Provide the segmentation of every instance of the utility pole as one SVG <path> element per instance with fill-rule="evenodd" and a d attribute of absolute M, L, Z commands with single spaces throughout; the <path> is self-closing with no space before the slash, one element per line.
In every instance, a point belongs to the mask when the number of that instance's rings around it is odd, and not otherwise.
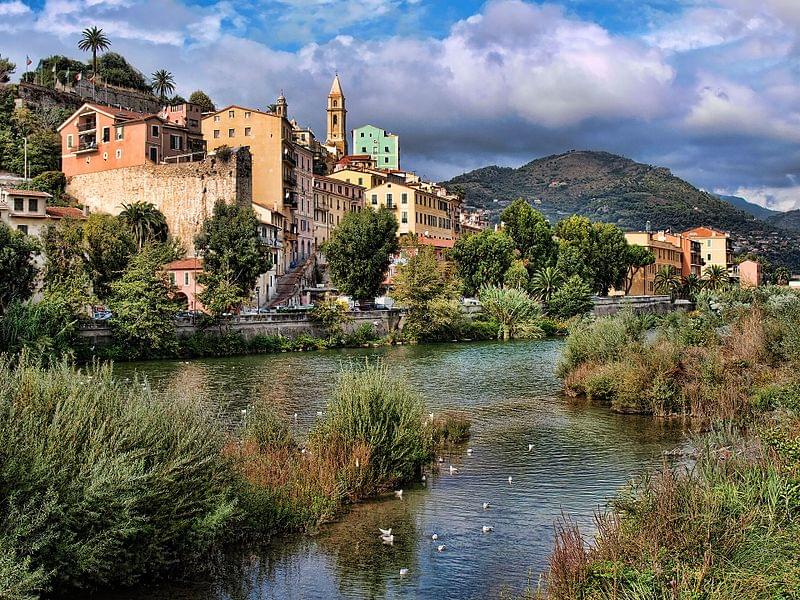
<path fill-rule="evenodd" d="M 28 156 L 27 151 L 28 141 L 28 137 L 24 135 L 23 139 L 24 143 L 24 179 L 27 183 L 29 171 L 28 166 Z"/>

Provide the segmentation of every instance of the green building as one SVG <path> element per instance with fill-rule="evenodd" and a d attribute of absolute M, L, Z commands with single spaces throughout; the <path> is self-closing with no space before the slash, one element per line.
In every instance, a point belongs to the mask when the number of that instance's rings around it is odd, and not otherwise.
<path fill-rule="evenodd" d="M 375 162 L 375 166 L 380 169 L 399 169 L 399 137 L 380 128 L 370 125 L 366 125 L 353 130 L 353 141 L 351 153 L 356 154 L 369 154 Z"/>

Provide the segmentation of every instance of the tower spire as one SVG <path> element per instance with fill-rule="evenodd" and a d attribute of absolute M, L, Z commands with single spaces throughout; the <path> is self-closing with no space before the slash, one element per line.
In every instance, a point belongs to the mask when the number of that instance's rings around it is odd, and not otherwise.
<path fill-rule="evenodd" d="M 337 72 L 336 71 L 328 97 L 327 108 L 327 136 L 326 145 L 334 147 L 337 153 L 340 157 L 348 154 L 346 119 L 346 110 L 345 106 L 346 100 L 342 90 L 341 83 Z"/>

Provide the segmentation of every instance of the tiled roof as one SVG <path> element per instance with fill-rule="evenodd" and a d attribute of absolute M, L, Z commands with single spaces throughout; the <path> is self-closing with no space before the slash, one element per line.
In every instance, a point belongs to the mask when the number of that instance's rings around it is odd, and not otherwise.
<path fill-rule="evenodd" d="M 180 259 L 167 264 L 164 268 L 169 271 L 178 270 L 202 270 L 202 261 L 198 258 L 194 257 L 192 258 Z"/>
<path fill-rule="evenodd" d="M 4 190 L 7 194 L 10 194 L 26 196 L 46 198 L 50 198 L 52 197 L 49 193 L 33 190 L 27 190 L 12 188 Z"/>
<path fill-rule="evenodd" d="M 419 235 L 418 240 L 420 244 L 430 245 L 435 247 L 444 248 L 453 248 L 455 241 L 451 239 L 443 239 L 433 238 L 427 237 L 423 235 Z"/>
<path fill-rule="evenodd" d="M 688 236 L 701 237 L 726 237 L 728 234 L 724 232 L 708 227 L 699 226 L 688 230 L 682 234 Z"/>
<path fill-rule="evenodd" d="M 47 216 L 58 219 L 62 218 L 85 219 L 86 217 L 81 209 L 70 207 L 49 206 L 45 208 Z"/>

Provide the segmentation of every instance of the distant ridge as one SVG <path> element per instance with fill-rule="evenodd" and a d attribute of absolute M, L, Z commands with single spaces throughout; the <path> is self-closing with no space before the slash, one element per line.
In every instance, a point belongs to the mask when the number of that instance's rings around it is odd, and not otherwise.
<path fill-rule="evenodd" d="M 719 198 L 728 203 L 748 213 L 761 220 L 769 220 L 770 217 L 783 214 L 779 211 L 772 210 L 751 202 L 742 197 L 729 195 L 718 195 Z"/>

